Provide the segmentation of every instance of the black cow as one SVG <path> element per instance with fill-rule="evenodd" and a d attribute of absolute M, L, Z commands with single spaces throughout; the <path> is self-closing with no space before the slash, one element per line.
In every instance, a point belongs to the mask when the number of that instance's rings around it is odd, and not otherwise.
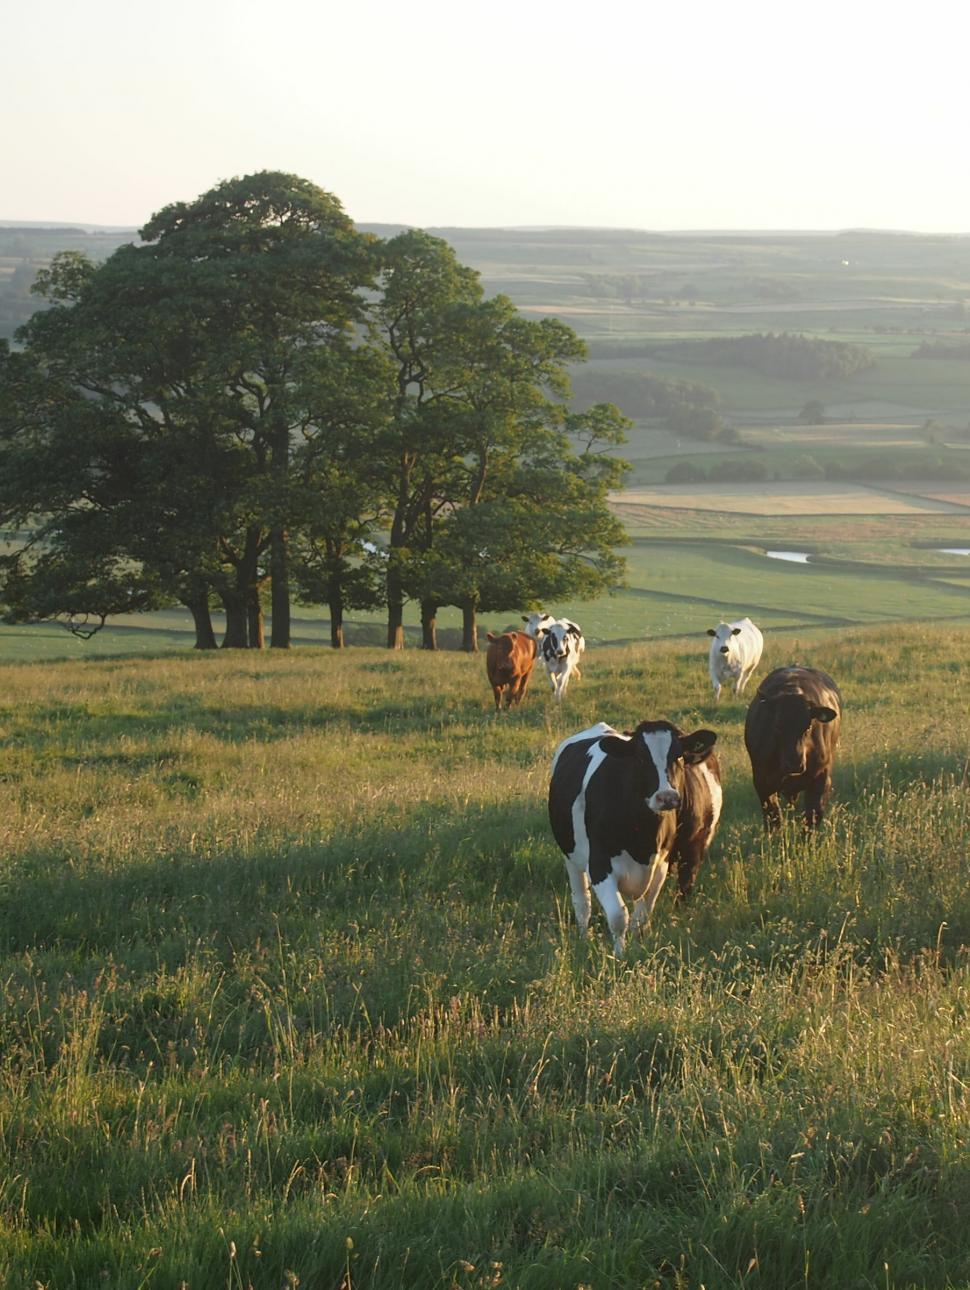
<path fill-rule="evenodd" d="M 824 672 L 815 668 L 792 666 L 775 669 L 762 681 L 747 711 L 744 736 L 751 763 L 755 789 L 761 802 L 766 830 L 780 824 L 779 792 L 791 802 L 804 791 L 805 826 L 814 827 L 821 822 L 831 789 L 831 772 L 841 724 L 842 698 L 836 683 Z"/>
<path fill-rule="evenodd" d="M 632 734 L 620 734 L 602 722 L 561 742 L 554 756 L 549 794 L 549 813 L 553 834 L 564 855 L 577 921 L 582 935 L 587 934 L 591 913 L 590 884 L 605 912 L 617 954 L 622 953 L 631 923 L 623 896 L 635 901 L 631 928 L 638 930 L 651 913 L 666 878 L 671 859 L 678 864 L 679 897 L 687 897 L 717 826 L 722 799 L 718 761 L 712 750 L 717 737 L 713 731 L 699 730 L 687 735 L 668 721 L 642 722 Z"/>

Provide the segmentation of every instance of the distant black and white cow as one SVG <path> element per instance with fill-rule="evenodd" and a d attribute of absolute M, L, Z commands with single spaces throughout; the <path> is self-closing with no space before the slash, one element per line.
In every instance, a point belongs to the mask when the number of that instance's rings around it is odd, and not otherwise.
<path fill-rule="evenodd" d="M 539 642 L 545 633 L 556 621 L 552 616 L 542 611 L 536 611 L 529 615 L 522 615 L 522 620 L 525 625 L 524 633 Z"/>
<path fill-rule="evenodd" d="M 805 824 L 812 828 L 821 822 L 831 789 L 831 773 L 841 724 L 842 698 L 837 685 L 827 673 L 815 668 L 794 666 L 775 669 L 761 683 L 747 710 L 744 737 L 752 768 L 754 786 L 761 803 L 766 830 L 780 824 L 779 792 L 791 802 L 804 791 Z"/>
<path fill-rule="evenodd" d="M 546 670 L 556 701 L 561 703 L 572 675 L 581 678 L 579 663 L 585 648 L 585 641 L 581 630 L 577 624 L 567 619 L 556 619 L 546 628 L 539 642 L 539 652 Z"/>
<path fill-rule="evenodd" d="M 583 935 L 587 935 L 591 913 L 590 885 L 605 913 L 617 954 L 624 952 L 628 927 L 637 930 L 648 920 L 667 876 L 671 860 L 678 865 L 679 898 L 687 898 L 714 834 L 722 805 L 719 765 L 713 749 L 717 734 L 703 728 L 687 735 L 668 721 L 644 721 L 630 734 L 621 734 L 602 722 L 561 742 L 554 756 L 549 794 L 549 816 L 555 840 L 564 854 L 578 926 Z M 632 922 L 622 897 L 634 900 Z"/>
<path fill-rule="evenodd" d="M 761 659 L 764 644 L 762 633 L 750 618 L 746 617 L 731 623 L 721 622 L 716 629 L 709 629 L 707 634 L 712 638 L 709 653 L 709 669 L 716 703 L 719 699 L 722 685 L 733 680 L 736 696 L 742 692 Z"/>

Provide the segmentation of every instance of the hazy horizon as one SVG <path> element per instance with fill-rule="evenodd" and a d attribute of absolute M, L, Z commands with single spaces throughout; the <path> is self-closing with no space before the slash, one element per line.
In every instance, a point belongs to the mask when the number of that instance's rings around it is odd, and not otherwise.
<path fill-rule="evenodd" d="M 417 0 L 408 8 L 380 0 L 322 10 L 304 0 L 288 0 L 268 17 L 256 0 L 171 0 L 163 21 L 134 20 L 122 0 L 96 0 L 84 7 L 53 0 L 50 6 L 14 9 L 6 26 L 11 57 L 0 93 L 5 120 L 19 124 L 5 136 L 0 207 L 5 222 L 138 228 L 165 204 L 194 198 L 223 179 L 263 169 L 296 172 L 334 194 L 357 223 L 449 228 L 562 228 L 720 232 L 877 230 L 956 235 L 970 227 L 970 172 L 964 163 L 962 43 L 945 39 L 953 10 L 928 0 L 914 19 L 861 0 L 849 7 L 821 0 L 808 12 L 750 0 L 728 10 L 710 0 L 695 0 L 670 12 L 630 12 L 616 0 L 604 0 L 591 20 L 585 5 L 497 0 L 486 13 L 456 11 L 442 0 Z"/>

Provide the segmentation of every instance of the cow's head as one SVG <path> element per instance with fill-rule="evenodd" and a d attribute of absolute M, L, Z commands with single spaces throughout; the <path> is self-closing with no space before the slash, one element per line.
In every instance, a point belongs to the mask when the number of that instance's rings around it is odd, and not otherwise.
<path fill-rule="evenodd" d="M 564 659 L 569 652 L 570 646 L 574 644 L 575 636 L 570 625 L 562 621 L 553 621 L 546 631 L 542 641 L 542 648 L 543 656 L 550 662 Z"/>
<path fill-rule="evenodd" d="M 840 715 L 831 707 L 814 704 L 803 694 L 793 693 L 755 700 L 764 707 L 770 724 L 770 753 L 783 777 L 798 776 L 806 772 L 809 753 L 812 747 L 812 735 L 816 724 L 827 725 Z"/>
<path fill-rule="evenodd" d="M 524 633 L 539 642 L 555 621 L 552 616 L 542 611 L 536 611 L 529 615 L 522 615 L 522 620 L 525 625 Z"/>
<path fill-rule="evenodd" d="M 738 636 L 741 631 L 741 627 L 733 627 L 729 624 L 721 622 L 716 629 L 708 629 L 707 635 L 713 638 L 711 649 L 723 655 L 729 655 L 734 637 Z"/>
<path fill-rule="evenodd" d="M 702 762 L 716 743 L 717 735 L 712 730 L 700 729 L 686 735 L 668 721 L 641 722 L 629 737 L 613 735 L 600 739 L 600 746 L 609 757 L 633 759 L 642 770 L 646 804 L 655 813 L 679 809 L 682 798 L 684 765 Z"/>

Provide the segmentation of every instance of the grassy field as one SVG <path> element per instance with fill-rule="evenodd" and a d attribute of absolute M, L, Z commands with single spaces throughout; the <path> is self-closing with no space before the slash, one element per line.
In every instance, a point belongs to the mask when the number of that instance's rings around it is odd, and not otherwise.
<path fill-rule="evenodd" d="M 83 1287 L 507 1287 L 965 1287 L 970 1281 L 965 1215 L 970 1196 L 970 871 L 967 867 L 967 628 L 900 625 L 767 635 L 766 667 L 799 659 L 825 666 L 842 684 L 847 710 L 830 823 L 816 839 L 792 829 L 765 842 L 741 740 L 742 703 L 711 704 L 704 642 L 682 640 L 594 650 L 561 711 L 538 684 L 519 713 L 494 715 L 481 658 L 306 648 L 290 655 L 223 654 L 8 663 L 0 668 L 0 1281 L 4 1286 Z M 661 714 L 718 730 L 726 797 L 723 824 L 690 909 L 678 909 L 668 888 L 642 941 L 617 962 L 598 914 L 590 942 L 576 941 L 564 873 L 544 815 L 549 758 L 559 738 L 603 717 L 620 726 Z"/>

